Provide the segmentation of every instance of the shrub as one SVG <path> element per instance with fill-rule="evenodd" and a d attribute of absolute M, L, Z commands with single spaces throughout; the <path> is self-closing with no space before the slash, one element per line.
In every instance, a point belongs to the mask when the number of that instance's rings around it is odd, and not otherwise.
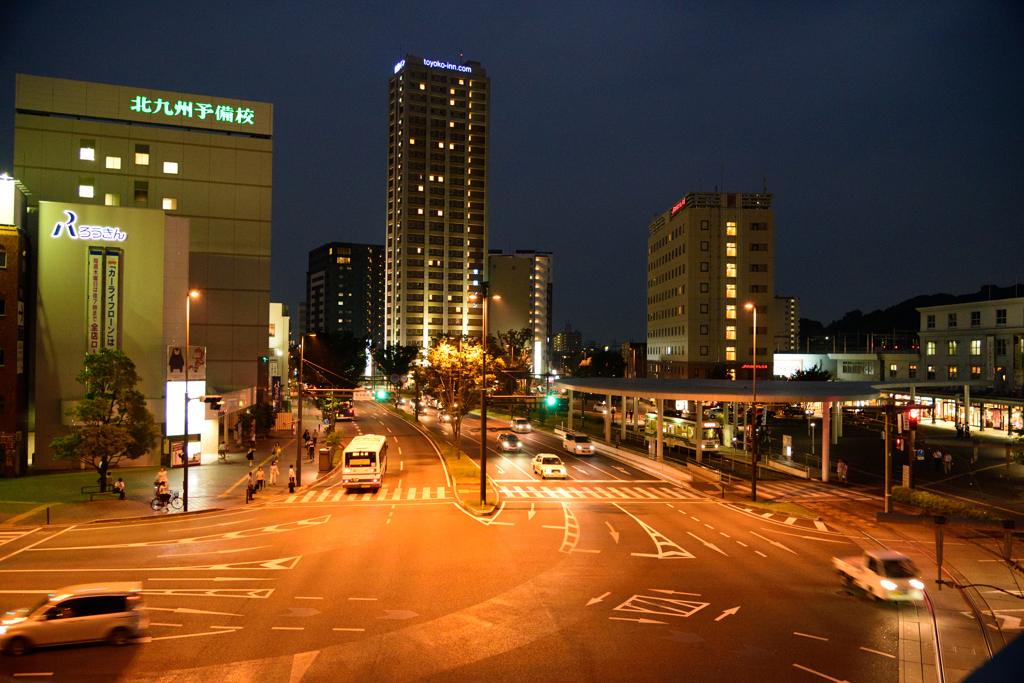
<path fill-rule="evenodd" d="M 892 491 L 892 499 L 897 502 L 913 505 L 922 508 L 931 514 L 953 517 L 983 519 L 1001 519 L 988 512 L 971 506 L 963 502 L 950 499 L 940 495 L 903 486 L 893 486 Z"/>

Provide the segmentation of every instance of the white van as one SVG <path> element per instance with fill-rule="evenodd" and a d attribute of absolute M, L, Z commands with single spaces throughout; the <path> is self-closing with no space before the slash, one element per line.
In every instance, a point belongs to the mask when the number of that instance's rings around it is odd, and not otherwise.
<path fill-rule="evenodd" d="M 141 595 L 142 582 L 112 582 L 70 586 L 46 597 L 34 607 L 10 612 L 0 623 L 0 648 L 8 655 L 21 655 L 35 647 L 88 642 L 106 642 L 112 645 L 123 645 L 143 634 L 150 624 Z"/>
<path fill-rule="evenodd" d="M 594 446 L 587 435 L 582 433 L 567 431 L 563 437 L 563 449 L 568 452 L 578 455 L 589 455 L 595 452 Z"/>

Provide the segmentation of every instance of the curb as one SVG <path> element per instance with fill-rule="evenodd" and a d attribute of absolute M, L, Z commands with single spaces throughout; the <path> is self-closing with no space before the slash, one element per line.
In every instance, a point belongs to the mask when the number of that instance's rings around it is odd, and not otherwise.
<path fill-rule="evenodd" d="M 173 519 L 184 516 L 193 516 L 215 512 L 221 512 L 228 508 L 208 508 L 208 509 L 189 511 L 190 512 L 173 513 L 173 517 L 166 515 L 161 517 L 147 516 L 141 516 L 114 518 L 107 518 L 95 519 L 82 524 L 88 524 L 112 523 L 132 521 Z"/>

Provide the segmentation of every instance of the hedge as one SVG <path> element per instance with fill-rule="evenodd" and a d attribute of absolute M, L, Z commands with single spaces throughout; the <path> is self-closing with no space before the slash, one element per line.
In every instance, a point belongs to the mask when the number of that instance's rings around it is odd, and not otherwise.
<path fill-rule="evenodd" d="M 894 501 L 916 506 L 922 508 L 931 514 L 963 518 L 988 519 L 1002 519 L 986 511 L 973 507 L 966 503 L 950 499 L 940 495 L 903 486 L 893 486 L 891 494 Z"/>

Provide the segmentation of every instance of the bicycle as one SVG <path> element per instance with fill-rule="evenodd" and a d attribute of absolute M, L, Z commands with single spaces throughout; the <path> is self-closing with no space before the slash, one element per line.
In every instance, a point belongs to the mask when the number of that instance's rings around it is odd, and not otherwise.
<path fill-rule="evenodd" d="M 177 491 L 172 491 L 168 490 L 169 497 L 168 502 L 165 504 L 159 495 L 155 495 L 151 502 L 151 506 L 154 511 L 166 511 L 169 507 L 178 510 L 183 509 L 183 500 Z"/>

